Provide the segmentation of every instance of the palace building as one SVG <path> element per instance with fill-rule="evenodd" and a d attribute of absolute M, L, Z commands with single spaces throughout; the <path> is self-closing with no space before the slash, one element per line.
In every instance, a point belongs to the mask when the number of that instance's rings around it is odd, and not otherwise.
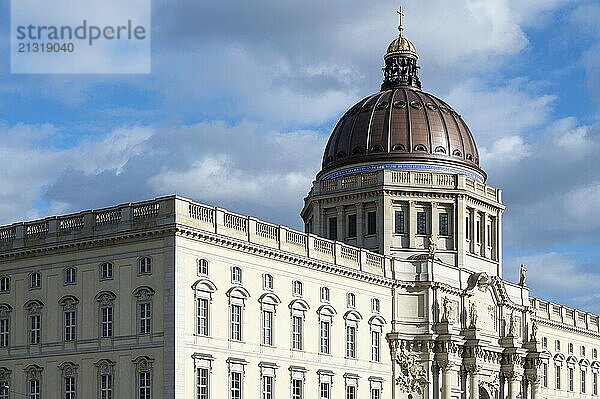
<path fill-rule="evenodd" d="M 481 167 L 475 138 L 460 114 L 444 101 L 422 90 L 416 48 L 404 35 L 401 22 L 399 36 L 391 42 L 384 57 L 384 81 L 379 91 L 357 102 L 338 121 L 324 151 L 323 162 L 301 209 L 305 233 L 177 196 L 54 217 L 0 227 L 0 398 L 129 399 L 489 399 L 598 398 L 600 331 L 599 316 L 530 296 L 525 267 L 518 283 L 503 279 L 502 250 L 502 218 L 505 207 L 500 190 L 486 184 L 487 174 Z"/>

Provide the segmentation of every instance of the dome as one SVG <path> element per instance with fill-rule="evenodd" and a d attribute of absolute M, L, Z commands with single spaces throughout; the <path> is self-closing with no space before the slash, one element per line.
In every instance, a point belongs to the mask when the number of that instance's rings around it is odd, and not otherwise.
<path fill-rule="evenodd" d="M 415 47 L 403 34 L 402 20 L 399 26 L 399 36 L 391 42 L 384 57 L 384 79 L 380 91 L 363 99 L 349 109 L 338 122 L 329 139 L 323 158 L 322 169 L 317 178 L 325 179 L 355 171 L 349 167 L 360 166 L 361 170 L 383 168 L 430 170 L 463 174 L 480 181 L 486 181 L 486 174 L 479 166 L 479 155 L 474 138 L 461 116 L 447 103 L 431 94 L 422 91 L 418 73 L 418 54 Z"/>

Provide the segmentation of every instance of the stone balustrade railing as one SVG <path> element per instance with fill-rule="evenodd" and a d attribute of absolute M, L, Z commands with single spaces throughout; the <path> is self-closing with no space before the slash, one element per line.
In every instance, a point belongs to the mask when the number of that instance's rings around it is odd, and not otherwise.
<path fill-rule="evenodd" d="M 593 314 L 558 304 L 536 298 L 530 298 L 530 304 L 536 317 L 565 324 L 571 326 L 591 331 L 596 333 L 600 333 L 600 319 L 598 315 Z"/>
<path fill-rule="evenodd" d="M 157 228 L 176 224 L 253 243 L 302 256 L 386 277 L 391 277 L 391 259 L 381 255 L 285 227 L 265 222 L 255 218 L 230 212 L 226 210 L 197 203 L 181 197 L 171 196 L 142 202 L 123 205 L 62 216 L 56 216 L 30 222 L 16 223 L 9 226 L 0 226 L 0 252 L 8 252 L 14 250 L 96 237 L 117 233 Z"/>
<path fill-rule="evenodd" d="M 359 189 L 380 186 L 380 185 L 391 186 L 426 188 L 438 188 L 464 190 L 500 203 L 502 202 L 501 194 L 501 190 L 491 187 L 462 175 L 456 174 L 433 172 L 403 171 L 388 170 L 379 170 L 381 171 L 360 173 L 316 182 L 313 188 L 312 194 L 326 194 L 353 189 Z"/>

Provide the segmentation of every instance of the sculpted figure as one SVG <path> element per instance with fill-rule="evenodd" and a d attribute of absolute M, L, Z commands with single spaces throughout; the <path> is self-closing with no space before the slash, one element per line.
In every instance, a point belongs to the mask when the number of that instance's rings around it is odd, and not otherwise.
<path fill-rule="evenodd" d="M 469 327 L 472 328 L 476 328 L 477 318 L 478 318 L 477 311 L 477 307 L 475 302 L 471 302 L 470 305 L 469 313 L 470 317 L 470 322 Z"/>
<path fill-rule="evenodd" d="M 533 324 L 532 322 L 531 335 L 531 341 L 537 341 L 537 335 L 538 329 L 537 325 L 534 320 Z"/>
<path fill-rule="evenodd" d="M 507 336 L 512 337 L 514 337 L 515 332 L 515 328 L 514 311 L 510 316 L 509 323 L 508 332 Z"/>
<path fill-rule="evenodd" d="M 437 245 L 434 241 L 431 236 L 427 239 L 429 240 L 429 245 L 428 249 L 430 258 L 433 258 L 437 249 Z"/>
<path fill-rule="evenodd" d="M 521 264 L 520 267 L 520 273 L 519 286 L 524 287 L 526 287 L 527 271 L 527 270 L 523 264 Z"/>

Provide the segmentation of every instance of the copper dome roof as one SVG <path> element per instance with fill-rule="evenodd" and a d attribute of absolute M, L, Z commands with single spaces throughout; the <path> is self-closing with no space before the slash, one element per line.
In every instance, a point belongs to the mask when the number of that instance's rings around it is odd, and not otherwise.
<path fill-rule="evenodd" d="M 479 166 L 479 155 L 473 136 L 461 116 L 444 101 L 422 90 L 418 74 L 419 68 L 417 64 L 418 55 L 413 44 L 403 36 L 402 20 L 399 27 L 400 34 L 389 46 L 385 55 L 384 80 L 380 91 L 363 99 L 348 110 L 336 125 L 325 149 L 321 171 L 317 177 L 326 178 L 333 172 L 349 166 L 404 164 L 408 167 L 436 169 L 466 174 L 479 180 L 486 180 L 486 174 Z"/>
<path fill-rule="evenodd" d="M 473 170 L 485 178 L 485 173 L 479 168 L 479 154 L 471 132 L 459 114 L 443 101 L 432 95 L 412 87 L 399 87 L 389 90 L 385 90 L 367 97 L 356 104 L 340 119 L 328 141 L 324 154 L 321 174 L 344 166 L 378 162 L 420 161 L 431 162 Z"/>

